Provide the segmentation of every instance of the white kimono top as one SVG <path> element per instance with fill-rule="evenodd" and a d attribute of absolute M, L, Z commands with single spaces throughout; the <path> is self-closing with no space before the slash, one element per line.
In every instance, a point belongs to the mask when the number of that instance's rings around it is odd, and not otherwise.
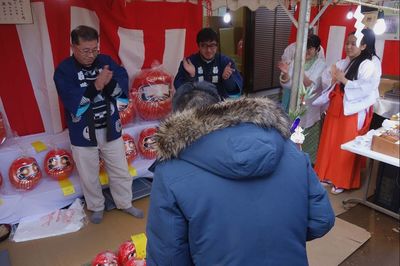
<path fill-rule="evenodd" d="M 316 60 L 308 70 L 305 70 L 305 74 L 313 83 L 305 89 L 311 90 L 314 95 L 311 99 L 306 100 L 307 111 L 301 118 L 300 126 L 304 128 L 308 128 L 312 126 L 320 120 L 323 111 L 321 106 L 316 106 L 312 105 L 312 102 L 321 95 L 322 90 L 321 83 L 321 76 L 326 67 L 325 60 L 320 57 L 319 56 Z M 289 73 L 290 77 L 289 81 L 285 83 L 281 83 L 282 88 L 291 90 L 294 64 L 294 61 L 292 61 L 289 66 Z"/>
<path fill-rule="evenodd" d="M 350 115 L 358 113 L 358 130 L 362 127 L 369 107 L 374 104 L 379 96 L 379 90 L 378 90 L 381 74 L 381 64 L 379 58 L 373 56 L 372 60 L 365 60 L 359 65 L 357 80 L 352 81 L 348 81 L 344 88 L 344 96 L 343 100 L 344 112 L 345 115 Z M 335 86 L 331 86 L 332 77 L 330 71 L 330 66 L 322 73 L 322 84 L 323 92 L 321 96 L 313 102 L 313 105 L 323 105 L 329 102 L 329 95 Z M 345 59 L 340 60 L 336 63 L 336 67 L 344 72 L 351 61 L 347 56 Z"/>

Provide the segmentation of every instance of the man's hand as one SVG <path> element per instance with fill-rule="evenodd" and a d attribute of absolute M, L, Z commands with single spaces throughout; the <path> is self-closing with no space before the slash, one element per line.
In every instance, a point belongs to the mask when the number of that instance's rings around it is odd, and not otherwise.
<path fill-rule="evenodd" d="M 288 74 L 289 68 L 289 64 L 283 61 L 279 61 L 281 62 L 278 62 L 278 67 L 283 74 Z"/>
<path fill-rule="evenodd" d="M 185 70 L 192 78 L 195 77 L 195 66 L 191 63 L 190 59 L 183 58 L 182 63 L 183 61 L 183 66 Z"/>
<path fill-rule="evenodd" d="M 222 76 L 223 79 L 225 80 L 229 79 L 232 74 L 235 70 L 235 69 L 231 67 L 232 63 L 230 61 L 224 69 Z"/>
<path fill-rule="evenodd" d="M 113 76 L 113 72 L 110 70 L 109 69 L 109 65 L 105 65 L 102 70 L 97 77 L 95 82 L 94 84 L 97 90 L 99 91 L 103 90 L 106 85 L 110 82 Z"/>

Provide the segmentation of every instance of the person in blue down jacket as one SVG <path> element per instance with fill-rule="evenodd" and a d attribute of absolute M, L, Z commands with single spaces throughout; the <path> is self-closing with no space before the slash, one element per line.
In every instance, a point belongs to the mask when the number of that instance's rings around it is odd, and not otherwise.
<path fill-rule="evenodd" d="M 174 86 L 177 90 L 184 84 L 188 82 L 196 82 L 207 81 L 212 83 L 217 87 L 219 95 L 223 98 L 237 98 L 242 93 L 243 80 L 232 59 L 220 53 L 217 53 L 218 47 L 218 35 L 212 28 L 204 28 L 198 32 L 196 41 L 199 48 L 199 52 L 183 59 L 180 65 L 174 81 Z"/>
<path fill-rule="evenodd" d="M 186 84 L 179 89 L 173 100 L 173 105 L 176 112 L 162 123 L 155 138 L 159 162 L 155 168 L 147 226 L 147 265 L 171 265 L 175 266 L 202 265 L 230 265 L 307 265 L 306 242 L 323 236 L 333 227 L 335 217 L 326 192 L 319 182 L 306 154 L 298 150 L 294 143 L 289 140 L 289 120 L 280 107 L 274 102 L 266 98 L 242 98 L 238 100 L 219 102 L 217 93 L 210 90 L 210 84 Z"/>

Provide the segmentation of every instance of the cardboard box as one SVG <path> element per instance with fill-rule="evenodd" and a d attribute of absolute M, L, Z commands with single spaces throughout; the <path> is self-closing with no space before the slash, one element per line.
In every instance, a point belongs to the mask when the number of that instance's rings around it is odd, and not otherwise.
<path fill-rule="evenodd" d="M 382 98 L 385 94 L 385 93 L 394 89 L 398 88 L 399 84 L 399 79 L 393 79 L 385 78 L 381 78 L 379 86 L 379 93 Z"/>
<path fill-rule="evenodd" d="M 383 154 L 398 158 L 400 158 L 399 149 L 400 144 L 395 144 L 396 140 L 389 139 L 381 136 L 373 136 L 371 148 L 371 150 L 382 153 Z"/>

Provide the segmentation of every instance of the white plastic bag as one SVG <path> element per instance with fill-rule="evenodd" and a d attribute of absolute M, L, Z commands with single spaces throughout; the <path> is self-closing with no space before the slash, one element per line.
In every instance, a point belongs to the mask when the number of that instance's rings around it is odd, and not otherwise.
<path fill-rule="evenodd" d="M 63 209 L 55 211 L 45 215 L 37 215 L 21 219 L 17 229 L 11 239 L 16 242 L 21 242 L 30 240 L 43 238 L 60 235 L 77 231 L 87 223 L 86 216 L 80 199 L 76 199 L 68 209 Z"/>

